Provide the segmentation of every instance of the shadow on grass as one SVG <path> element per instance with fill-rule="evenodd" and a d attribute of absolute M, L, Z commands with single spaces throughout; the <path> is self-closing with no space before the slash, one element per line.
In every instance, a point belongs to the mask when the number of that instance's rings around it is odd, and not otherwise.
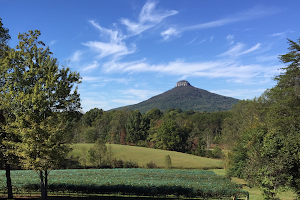
<path fill-rule="evenodd" d="M 121 196 L 93 196 L 79 197 L 61 196 L 50 196 L 46 199 L 49 200 L 102 200 L 106 199 L 111 200 L 149 200 L 161 200 L 168 199 L 173 200 L 177 199 L 178 200 L 178 198 L 166 197 L 139 197 Z M 29 196 L 27 197 L 19 197 L 17 196 L 13 199 L 18 200 L 39 200 L 42 198 L 38 197 Z M 8 198 L 5 198 L 1 197 L 0 200 L 5 200 Z"/>

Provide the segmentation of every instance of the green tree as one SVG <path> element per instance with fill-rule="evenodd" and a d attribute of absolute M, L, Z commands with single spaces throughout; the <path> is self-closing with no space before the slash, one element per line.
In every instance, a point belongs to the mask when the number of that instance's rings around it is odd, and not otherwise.
<path fill-rule="evenodd" d="M 84 132 L 85 134 L 85 142 L 88 143 L 94 143 L 99 137 L 98 133 L 95 127 L 90 127 L 86 128 Z"/>
<path fill-rule="evenodd" d="M 184 151 L 187 144 L 187 140 L 188 136 L 186 132 L 185 132 L 176 124 L 174 120 L 171 119 L 165 120 L 157 130 L 157 134 L 155 140 L 157 141 L 156 146 L 159 148 L 167 150 L 180 151 Z"/>
<path fill-rule="evenodd" d="M 47 199 L 47 188 L 48 174 L 50 169 L 57 168 L 69 151 L 69 147 L 65 144 L 68 142 L 64 140 L 64 133 L 70 127 L 65 123 L 68 118 L 68 113 L 80 109 L 80 99 L 77 90 L 77 86 L 74 90 L 74 85 L 80 82 L 80 75 L 76 72 L 70 72 L 70 69 L 66 67 L 58 68 L 57 59 L 52 57 L 49 48 L 43 48 L 44 42 L 37 40 L 41 33 L 37 30 L 22 34 L 19 34 L 19 45 L 14 49 L 10 49 L 5 59 L 1 59 L 1 66 L 0 77 L 5 80 L 5 84 L 0 89 L 0 97 L 2 101 L 0 108 L 14 114 L 15 118 L 5 125 L 5 130 L 19 135 L 22 142 L 15 144 L 18 151 L 18 155 L 22 157 L 22 163 L 25 168 L 31 169 L 39 171 L 40 184 L 41 188 L 41 195 L 43 199 Z"/>
<path fill-rule="evenodd" d="M 13 148 L 11 144 L 9 143 L 12 141 L 16 141 L 17 137 L 13 133 L 9 133 L 2 128 L 1 127 L 3 126 L 8 122 L 5 118 L 4 113 L 8 111 L 5 110 L 0 110 L 0 158 L 1 165 L 5 165 L 8 194 L 8 199 L 12 199 L 13 197 L 12 187 L 11 180 L 10 172 L 11 166 L 12 163 L 18 159 L 15 155 L 12 150 Z M 8 40 L 12 39 L 11 38 L 9 34 L 9 29 L 3 27 L 2 19 L 0 17 L 0 54 L 1 64 L 3 58 L 4 60 L 6 55 L 7 57 L 7 52 L 9 49 L 8 44 Z M 2 78 L 4 77 L 0 77 L 0 87 L 2 87 L 5 83 L 5 79 Z M 1 69 L 3 65 L 0 65 Z"/>
<path fill-rule="evenodd" d="M 134 110 L 136 111 L 131 111 L 128 118 L 127 119 L 126 126 L 126 130 L 127 134 L 126 137 L 126 141 L 129 143 L 137 144 L 139 140 L 145 140 L 146 138 L 146 129 L 145 131 L 146 125 L 141 114 L 138 110 Z"/>
<path fill-rule="evenodd" d="M 105 158 L 107 157 L 106 152 L 107 154 L 107 148 L 104 141 L 98 138 L 94 144 L 94 146 L 90 149 L 89 149 L 87 157 L 90 162 L 95 165 L 96 164 L 99 166 L 97 167 L 102 167 L 106 162 Z"/>
<path fill-rule="evenodd" d="M 168 155 L 165 156 L 165 161 L 167 168 L 170 168 L 168 169 L 172 168 L 172 164 L 171 157 Z"/>
<path fill-rule="evenodd" d="M 264 194 L 265 199 L 275 199 L 278 192 L 285 190 L 288 187 L 292 188 L 297 194 L 297 198 L 300 198 L 300 139 L 299 135 L 300 125 L 300 107 L 299 84 L 300 70 L 299 66 L 300 62 L 300 38 L 298 42 L 288 41 L 290 45 L 288 54 L 280 56 L 281 61 L 288 64 L 280 75 L 275 77 L 277 85 L 263 94 L 259 98 L 252 101 L 241 102 L 246 105 L 242 107 L 238 104 L 232 113 L 231 117 L 225 120 L 224 135 L 228 141 L 236 136 L 234 140 L 232 140 L 233 146 L 229 160 L 229 171 L 239 170 L 249 182 L 260 187 Z"/>
<path fill-rule="evenodd" d="M 269 144 L 268 146 L 272 145 L 277 147 L 276 150 L 280 155 L 284 156 L 280 161 L 285 164 L 283 173 L 291 178 L 282 182 L 282 185 L 288 185 L 294 189 L 300 199 L 300 142 L 299 135 L 300 137 L 300 87 L 299 89 L 300 81 L 300 37 L 296 42 L 288 39 L 289 47 L 289 51 L 287 54 L 279 56 L 280 60 L 288 66 L 282 68 L 283 72 L 274 78 L 278 84 L 267 93 L 267 97 L 272 103 L 268 108 L 267 112 L 268 112 L 267 122 L 272 134 L 279 140 L 281 145 L 277 146 L 277 144 Z M 285 158 L 289 158 L 286 162 Z M 272 148 L 270 151 L 274 151 Z M 276 142 L 278 141 L 270 140 Z"/>
<path fill-rule="evenodd" d="M 102 114 L 103 116 L 103 110 L 101 109 L 96 108 L 92 109 L 85 113 L 82 119 L 84 125 L 85 124 L 89 126 L 92 126 L 92 124 L 97 118 L 101 118 Z"/>

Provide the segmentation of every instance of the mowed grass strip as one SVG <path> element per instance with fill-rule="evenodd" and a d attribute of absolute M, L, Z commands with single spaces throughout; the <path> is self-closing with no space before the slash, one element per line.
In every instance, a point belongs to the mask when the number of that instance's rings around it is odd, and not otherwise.
<path fill-rule="evenodd" d="M 252 200 L 259 200 L 263 199 L 262 191 L 259 188 L 255 187 L 249 188 L 250 187 L 243 187 L 243 191 L 244 190 L 249 192 L 249 198 Z M 278 197 L 279 199 L 290 200 L 296 199 L 296 195 L 294 192 L 290 191 L 286 191 L 279 194 Z M 226 174 L 226 173 L 225 169 L 212 169 L 214 170 L 210 170 L 221 176 L 225 176 Z M 240 179 L 235 177 L 232 177 L 232 182 L 234 182 L 238 184 L 247 184 L 247 183 L 244 179 Z"/>
<path fill-rule="evenodd" d="M 172 165 L 173 168 L 194 169 L 209 169 L 218 168 L 222 167 L 222 160 L 218 159 L 214 159 L 202 157 L 197 156 L 189 154 L 172 151 L 161 150 L 143 147 L 114 144 L 107 144 L 107 147 L 111 146 L 112 150 L 112 158 L 122 159 L 124 161 L 132 161 L 137 162 L 140 167 L 146 167 L 148 163 L 152 161 L 159 167 L 167 167 L 165 160 L 165 156 L 168 155 L 171 157 Z M 94 144 L 78 143 L 72 145 L 73 150 L 69 155 L 75 156 L 84 157 L 85 154 L 86 156 L 88 151 Z M 91 163 L 86 163 L 89 165 Z"/>

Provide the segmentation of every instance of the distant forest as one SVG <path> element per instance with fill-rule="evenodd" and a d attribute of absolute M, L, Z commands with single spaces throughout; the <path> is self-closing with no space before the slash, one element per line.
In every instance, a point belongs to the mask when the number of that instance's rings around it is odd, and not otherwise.
<path fill-rule="evenodd" d="M 84 114 L 75 125 L 74 130 L 69 134 L 70 141 L 77 143 L 93 143 L 99 139 L 104 142 L 118 144 L 139 146 L 191 153 L 198 155 L 210 157 L 220 157 L 220 154 L 213 155 L 211 151 L 207 151 L 213 143 L 218 143 L 221 138 L 222 123 L 226 117 L 230 116 L 230 111 L 208 112 L 183 111 L 180 109 L 175 109 L 171 108 L 164 112 L 156 108 L 150 110 L 143 115 L 137 110 L 132 111 L 124 110 L 110 111 L 106 112 L 101 109 L 94 108 Z"/>

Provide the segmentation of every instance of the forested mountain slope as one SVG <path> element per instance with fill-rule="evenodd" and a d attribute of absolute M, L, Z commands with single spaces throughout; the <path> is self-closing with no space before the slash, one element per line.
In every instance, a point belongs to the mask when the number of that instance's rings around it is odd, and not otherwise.
<path fill-rule="evenodd" d="M 224 96 L 209 92 L 208 91 L 191 86 L 187 81 L 180 81 L 174 88 L 140 103 L 128 106 L 117 108 L 115 110 L 127 109 L 130 110 L 138 110 L 142 113 L 144 113 L 151 109 L 156 108 L 161 109 L 159 110 L 164 111 L 170 108 L 179 108 L 184 111 L 189 110 L 200 111 L 204 111 L 209 112 L 223 110 L 230 110 L 234 104 L 235 104 L 240 100 L 233 98 Z M 185 82 L 188 84 L 183 85 L 178 84 L 181 82 Z"/>

